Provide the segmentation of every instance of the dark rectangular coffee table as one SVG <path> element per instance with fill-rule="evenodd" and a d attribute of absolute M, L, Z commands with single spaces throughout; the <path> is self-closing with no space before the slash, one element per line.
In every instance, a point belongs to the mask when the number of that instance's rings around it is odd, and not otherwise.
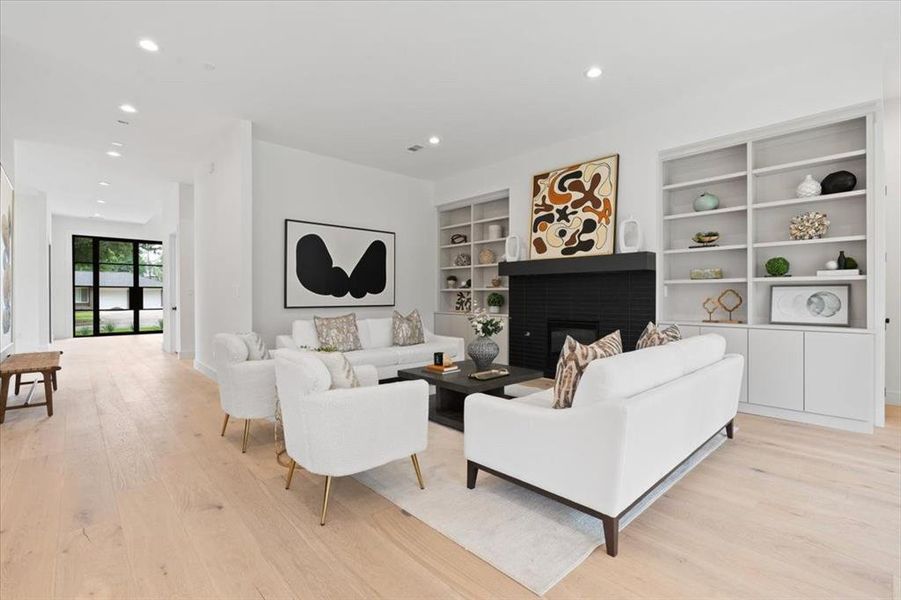
<path fill-rule="evenodd" d="M 436 396 L 430 401 L 429 420 L 463 432 L 464 426 L 464 401 L 467 395 L 475 393 L 483 393 L 501 397 L 509 397 L 504 394 L 504 386 L 542 378 L 544 376 L 542 371 L 493 363 L 492 368 L 505 368 L 511 373 L 506 376 L 485 381 L 481 381 L 469 378 L 470 374 L 478 371 L 472 361 L 463 361 L 457 363 L 461 370 L 456 373 L 445 375 L 434 374 L 423 367 L 399 370 L 398 377 L 406 380 L 421 379 L 436 387 Z"/>

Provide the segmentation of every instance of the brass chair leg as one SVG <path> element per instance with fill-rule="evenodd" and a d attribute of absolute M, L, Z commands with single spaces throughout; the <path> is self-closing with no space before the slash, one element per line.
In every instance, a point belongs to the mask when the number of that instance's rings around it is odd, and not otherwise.
<path fill-rule="evenodd" d="M 415 453 L 411 455 L 412 462 L 415 470 L 420 489 L 424 489 L 424 485 L 419 464 L 417 455 Z"/>
<path fill-rule="evenodd" d="M 221 437 L 225 437 L 224 436 L 229 419 L 229 415 L 230 414 L 226 413 L 224 419 L 221 432 Z"/>
<path fill-rule="evenodd" d="M 325 525 L 326 518 L 332 478 L 331 476 L 326 476 L 321 515 L 320 523 L 321 527 Z"/>
<path fill-rule="evenodd" d="M 250 419 L 245 419 L 243 438 L 242 449 L 242 453 L 246 453 L 247 444 L 249 433 L 249 429 Z"/>
<path fill-rule="evenodd" d="M 296 465 L 296 462 L 292 459 L 290 465 L 285 488 L 287 490 L 289 489 L 291 484 Z"/>

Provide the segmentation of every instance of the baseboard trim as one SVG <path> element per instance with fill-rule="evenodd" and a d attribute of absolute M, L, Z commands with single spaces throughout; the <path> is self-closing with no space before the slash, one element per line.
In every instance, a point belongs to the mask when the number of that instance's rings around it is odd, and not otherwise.
<path fill-rule="evenodd" d="M 195 352 L 193 351 L 181 351 L 177 353 L 180 360 L 187 359 L 194 359 L 195 357 Z"/>
<path fill-rule="evenodd" d="M 887 390 L 885 396 L 885 400 L 886 404 L 897 405 L 901 405 L 901 390 Z"/>
<path fill-rule="evenodd" d="M 198 371 L 213 381 L 217 381 L 216 371 L 207 365 L 195 358 L 193 362 L 194 369 Z"/>
<path fill-rule="evenodd" d="M 807 424 L 828 427 L 847 431 L 863 433 L 873 433 L 873 423 L 866 421 L 861 421 L 778 408 L 765 406 L 744 402 L 739 402 L 738 412 L 780 419 Z"/>

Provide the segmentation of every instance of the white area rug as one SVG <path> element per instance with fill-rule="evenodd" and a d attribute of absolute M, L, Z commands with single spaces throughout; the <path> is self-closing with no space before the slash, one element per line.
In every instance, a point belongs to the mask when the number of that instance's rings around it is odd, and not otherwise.
<path fill-rule="evenodd" d="M 466 489 L 466 469 L 462 433 L 430 423 L 428 450 L 419 457 L 427 490 L 419 490 L 410 460 L 397 462 L 354 476 L 359 481 L 492 565 L 538 595 L 544 594 L 577 566 L 603 543 L 604 537 L 601 521 L 541 495 L 483 472 L 479 472 L 476 489 Z M 723 433 L 715 437 L 621 520 L 621 529 L 638 515 L 704 458 L 720 446 L 727 439 Z"/>

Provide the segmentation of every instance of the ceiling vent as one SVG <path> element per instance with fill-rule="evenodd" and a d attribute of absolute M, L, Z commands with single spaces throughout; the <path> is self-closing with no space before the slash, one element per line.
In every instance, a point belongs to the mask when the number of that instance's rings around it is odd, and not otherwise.
<path fill-rule="evenodd" d="M 423 149 L 423 146 L 418 144 L 414 144 L 406 148 L 407 151 L 413 153 L 417 152 Z"/>

